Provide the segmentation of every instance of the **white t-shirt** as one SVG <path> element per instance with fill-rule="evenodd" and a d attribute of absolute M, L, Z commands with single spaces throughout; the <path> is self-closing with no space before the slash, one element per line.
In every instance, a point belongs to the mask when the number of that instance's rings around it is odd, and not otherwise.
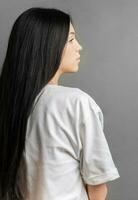
<path fill-rule="evenodd" d="M 57 85 L 47 84 L 36 97 L 34 108 L 28 119 L 26 145 L 26 158 L 28 173 L 28 181 L 31 200 L 89 200 L 86 192 L 84 183 L 92 185 L 95 185 L 111 181 L 120 177 L 111 155 L 108 144 L 103 131 L 103 114 L 101 109 L 90 95 L 78 88 L 68 87 Z"/>

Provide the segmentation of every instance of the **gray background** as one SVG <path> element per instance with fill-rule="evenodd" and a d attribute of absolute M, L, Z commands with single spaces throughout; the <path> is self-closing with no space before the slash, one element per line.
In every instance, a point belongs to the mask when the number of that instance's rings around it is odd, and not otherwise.
<path fill-rule="evenodd" d="M 52 0 L 46 1 L 20 0 L 3 0 L 0 4 L 0 64 L 2 64 L 5 54 L 7 46 L 7 42 L 12 25 L 19 14 L 30 7 L 39 6 L 60 8 L 68 12 L 72 15 L 75 25 L 76 35 L 83 48 L 81 52 L 81 61 L 79 65 L 79 71 L 76 73 L 72 73 L 63 75 L 59 83 L 66 86 L 77 87 L 85 91 L 91 95 L 102 109 L 104 116 L 104 131 L 114 160 L 120 174 L 120 178 L 108 183 L 108 199 L 113 200 L 138 200 L 138 155 L 138 132 L 138 95 L 137 93 L 138 77 L 138 1 L 136 0 L 82 0 Z"/>

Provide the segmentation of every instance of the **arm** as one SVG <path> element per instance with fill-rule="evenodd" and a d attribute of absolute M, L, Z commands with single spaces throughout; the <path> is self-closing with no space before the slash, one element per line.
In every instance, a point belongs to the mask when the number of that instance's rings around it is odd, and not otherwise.
<path fill-rule="evenodd" d="M 94 185 L 86 185 L 86 189 L 89 199 L 90 200 L 106 200 L 107 192 L 107 186 L 104 182 L 104 184 Z"/>

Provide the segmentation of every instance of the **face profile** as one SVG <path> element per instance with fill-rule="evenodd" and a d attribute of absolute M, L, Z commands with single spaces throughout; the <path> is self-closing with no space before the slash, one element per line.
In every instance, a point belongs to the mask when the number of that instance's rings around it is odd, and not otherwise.
<path fill-rule="evenodd" d="M 80 62 L 80 50 L 82 50 L 82 46 L 79 43 L 76 38 L 76 34 L 73 26 L 71 22 L 70 24 L 70 28 L 68 38 L 65 46 L 63 52 L 63 54 L 60 66 L 59 67 L 59 68 L 62 73 L 69 72 L 74 72 L 78 70 L 78 66 Z"/>
<path fill-rule="evenodd" d="M 53 78 L 49 81 L 49 84 L 58 84 L 59 79 L 62 74 L 67 73 L 73 73 L 78 71 L 78 66 L 80 62 L 80 50 L 82 50 L 82 46 L 79 43 L 76 38 L 76 33 L 73 26 L 71 22 L 70 21 L 70 26 L 69 31 L 68 38 L 63 50 L 61 61 L 60 65 L 56 73 Z"/>

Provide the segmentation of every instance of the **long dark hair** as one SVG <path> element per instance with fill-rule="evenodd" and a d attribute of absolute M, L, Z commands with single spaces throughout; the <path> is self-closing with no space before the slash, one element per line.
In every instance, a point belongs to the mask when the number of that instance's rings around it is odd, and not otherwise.
<path fill-rule="evenodd" d="M 27 122 L 29 116 L 31 112 L 32 106 L 36 97 L 41 90 L 51 79 L 55 74 L 59 67 L 64 47 L 67 41 L 69 30 L 70 22 L 73 23 L 70 15 L 60 10 L 53 8 L 49 8 L 33 7 L 35 8 L 30 8 L 22 13 L 17 19 L 14 24 L 10 34 L 7 50 L 0 77 L 0 200 L 25 200 L 27 196 L 26 165 L 24 157 Z"/>

